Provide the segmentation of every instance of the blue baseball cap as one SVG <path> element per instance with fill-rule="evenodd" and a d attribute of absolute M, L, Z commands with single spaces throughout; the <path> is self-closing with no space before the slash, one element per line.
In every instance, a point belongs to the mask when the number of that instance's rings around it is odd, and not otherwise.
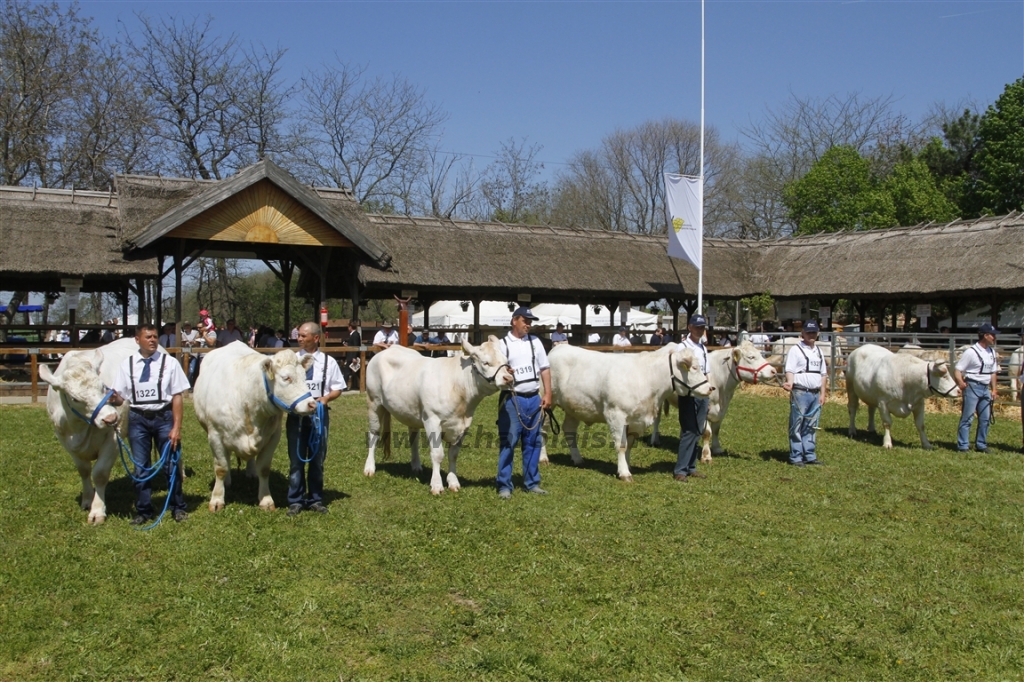
<path fill-rule="evenodd" d="M 802 332 L 809 332 L 818 333 L 820 330 L 819 326 L 816 320 L 809 320 L 803 325 Z"/>
<path fill-rule="evenodd" d="M 690 325 L 700 327 L 707 327 L 707 322 L 705 317 L 699 314 L 697 314 L 690 317 L 688 321 L 688 326 Z"/>
<path fill-rule="evenodd" d="M 979 335 L 984 334 L 992 334 L 996 335 L 1000 333 L 999 330 L 989 323 L 984 323 L 980 325 L 980 326 L 978 331 Z"/>
<path fill-rule="evenodd" d="M 540 319 L 533 314 L 530 308 L 526 307 L 519 307 L 513 312 L 512 317 L 522 317 L 526 319 L 534 321 Z"/>

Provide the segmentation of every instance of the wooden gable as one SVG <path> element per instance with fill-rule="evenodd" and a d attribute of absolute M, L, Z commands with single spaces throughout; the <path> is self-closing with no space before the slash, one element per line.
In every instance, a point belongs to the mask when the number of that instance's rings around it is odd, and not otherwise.
<path fill-rule="evenodd" d="M 301 203 L 268 180 L 262 179 L 174 228 L 166 236 L 186 239 L 286 245 L 352 247 L 353 243 Z"/>

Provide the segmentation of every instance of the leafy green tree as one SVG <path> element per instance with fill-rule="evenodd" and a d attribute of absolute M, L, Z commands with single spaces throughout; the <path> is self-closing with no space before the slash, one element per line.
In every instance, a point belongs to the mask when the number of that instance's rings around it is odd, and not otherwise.
<path fill-rule="evenodd" d="M 914 225 L 926 221 L 947 222 L 956 218 L 958 214 L 958 207 L 941 190 L 925 162 L 917 159 L 895 165 L 891 174 L 883 183 L 883 189 L 891 197 L 895 211 L 896 225 Z"/>
<path fill-rule="evenodd" d="M 853 229 L 864 229 L 895 226 L 897 222 L 895 205 L 892 198 L 878 178 L 873 175 L 870 162 L 849 146 L 836 146 L 825 153 L 802 178 L 788 184 L 783 191 L 783 198 L 796 226 L 795 234 L 806 234 Z"/>
<path fill-rule="evenodd" d="M 959 118 L 949 120 L 942 124 L 943 138 L 933 137 L 921 152 L 918 157 L 928 168 L 944 195 L 960 208 L 959 215 L 972 215 L 975 211 L 968 206 L 967 201 L 977 180 L 977 170 L 976 159 L 981 143 L 979 135 L 980 115 L 966 108 Z"/>
<path fill-rule="evenodd" d="M 1024 77 L 1006 86 L 1003 94 L 990 106 L 982 117 L 979 128 L 981 147 L 977 155 L 978 181 L 975 189 L 977 202 L 983 212 L 1001 214 L 1024 209 Z"/>
<path fill-rule="evenodd" d="M 768 290 L 762 293 L 748 298 L 741 299 L 740 304 L 745 308 L 749 309 L 752 319 L 760 322 L 774 317 L 775 305 L 774 299 Z"/>

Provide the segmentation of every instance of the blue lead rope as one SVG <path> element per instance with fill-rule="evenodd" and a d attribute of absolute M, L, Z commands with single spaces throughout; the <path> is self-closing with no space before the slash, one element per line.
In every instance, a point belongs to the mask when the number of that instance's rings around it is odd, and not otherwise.
<path fill-rule="evenodd" d="M 76 410 L 67 398 L 66 393 L 61 390 L 61 396 L 66 407 L 75 415 L 91 427 L 94 426 L 94 422 L 98 414 L 107 403 L 111 396 L 116 392 L 110 388 L 103 399 L 99 401 L 90 418 L 88 418 Z"/>
<path fill-rule="evenodd" d="M 822 405 L 820 402 L 816 402 L 814 407 L 808 413 L 800 413 L 798 410 L 798 424 L 797 422 L 798 432 L 803 430 L 802 428 L 805 423 L 815 430 L 819 430 L 819 424 Z"/>
<path fill-rule="evenodd" d="M 309 458 L 304 458 L 300 452 L 298 459 L 304 463 L 309 463 L 319 455 L 326 444 L 328 435 L 324 418 L 326 409 L 323 403 L 316 401 L 316 410 L 310 415 L 311 425 L 308 441 L 308 447 L 310 454 Z"/>
<path fill-rule="evenodd" d="M 167 510 L 172 495 L 174 483 L 178 472 L 182 450 L 180 442 L 172 451 L 169 440 L 163 448 L 159 459 L 152 467 L 149 475 L 136 476 L 128 467 L 125 457 L 125 452 L 131 453 L 118 433 L 117 438 L 122 464 L 127 474 L 133 481 L 140 483 L 148 481 L 157 475 L 162 469 L 164 464 L 169 460 L 171 469 L 168 482 L 168 490 L 162 511 L 151 525 L 135 530 L 150 530 L 159 524 Z M 139 468 L 135 464 L 133 459 L 134 468 Z"/>

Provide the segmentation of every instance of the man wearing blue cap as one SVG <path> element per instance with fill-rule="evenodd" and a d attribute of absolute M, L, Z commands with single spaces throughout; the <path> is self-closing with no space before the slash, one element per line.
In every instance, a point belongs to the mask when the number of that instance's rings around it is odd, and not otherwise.
<path fill-rule="evenodd" d="M 999 330 L 989 323 L 984 323 L 978 329 L 978 341 L 963 353 L 955 368 L 954 377 L 962 395 L 962 412 L 957 435 L 957 450 L 964 453 L 969 450 L 970 427 L 976 412 L 978 417 L 975 447 L 978 452 L 988 453 L 987 438 L 996 388 L 999 363 L 994 348 Z"/>
<path fill-rule="evenodd" d="M 522 463 L 524 486 L 529 493 L 548 494 L 540 486 L 539 459 L 541 448 L 541 430 L 544 412 L 552 406 L 550 368 L 546 353 L 540 340 L 529 333 L 533 322 L 538 319 L 529 308 L 521 307 L 514 311 L 511 322 L 511 330 L 502 341 L 502 349 L 505 353 L 514 377 L 513 389 L 501 392 L 497 424 L 499 432 L 499 454 L 497 478 L 497 488 L 500 499 L 510 499 L 512 492 L 512 472 L 515 446 L 522 442 Z M 543 397 L 538 394 L 543 383 Z"/>
<path fill-rule="evenodd" d="M 827 384 L 823 380 L 827 370 L 823 355 L 816 345 L 819 329 L 818 321 L 810 320 L 803 325 L 800 343 L 791 347 L 786 357 L 784 389 L 791 392 L 791 408 L 789 426 L 790 451 L 789 464 L 800 467 L 823 464 L 816 456 L 816 436 L 821 410 L 827 396 Z"/>
<path fill-rule="evenodd" d="M 701 479 L 707 476 L 696 470 L 696 462 L 701 449 L 701 438 L 705 430 L 710 402 L 710 398 L 702 398 L 691 396 L 679 396 L 677 401 L 679 414 L 680 434 L 677 462 L 674 471 L 674 479 L 682 483 L 694 478 Z M 708 354 L 703 342 L 707 321 L 702 315 L 697 314 L 688 319 L 688 334 L 680 344 L 693 352 L 701 371 L 707 379 L 708 369 Z"/>

